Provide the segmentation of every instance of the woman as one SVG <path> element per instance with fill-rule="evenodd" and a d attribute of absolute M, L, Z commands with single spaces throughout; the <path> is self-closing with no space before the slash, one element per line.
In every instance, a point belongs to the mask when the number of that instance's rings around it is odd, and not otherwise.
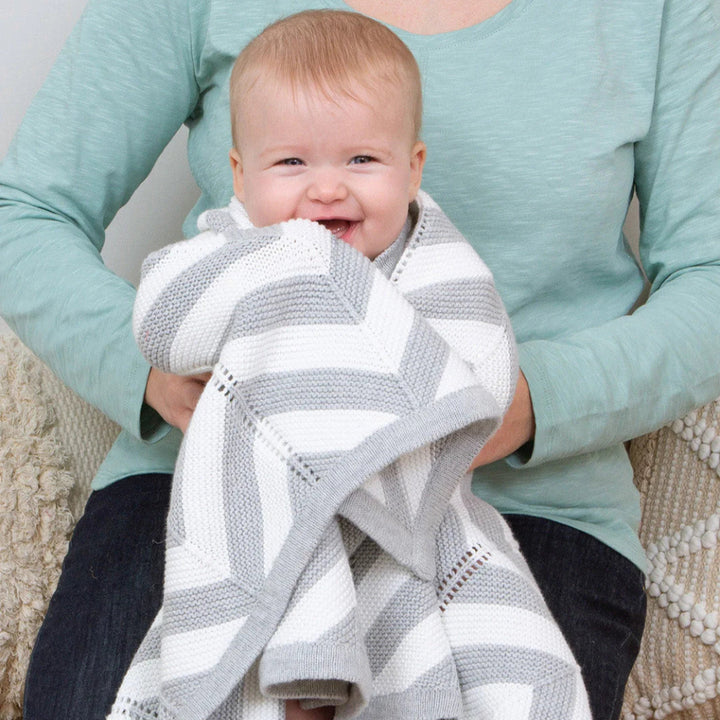
<path fill-rule="evenodd" d="M 639 508 L 622 442 L 660 425 L 719 394 L 720 323 L 711 308 L 720 307 L 720 20 L 715 0 L 561 4 L 547 0 L 496 0 L 482 5 L 453 0 L 390 3 L 383 0 L 319 0 L 315 6 L 353 8 L 392 25 L 418 58 L 425 82 L 424 139 L 429 148 L 424 184 L 491 267 L 520 343 L 521 376 L 515 400 L 501 429 L 479 457 L 473 489 L 505 513 L 581 665 L 597 720 L 616 717 L 643 626 L 642 551 L 636 536 Z M 233 191 L 228 163 L 227 74 L 240 47 L 270 21 L 306 7 L 292 0 L 157 0 L 93 0 L 36 100 L 0 170 L 0 310 L 24 340 L 69 383 L 125 428 L 98 474 L 87 512 L 77 527 L 61 582 L 36 645 L 27 685 L 25 718 L 103 717 L 160 598 L 164 512 L 179 432 L 192 412 L 204 378 L 179 378 L 150 371 L 134 346 L 129 323 L 134 291 L 107 271 L 98 258 L 104 227 L 139 184 L 181 123 L 189 125 L 188 159 L 203 195 L 184 226 L 191 235 L 198 212 L 225 203 Z M 621 229 L 633 187 L 637 190 L 643 223 L 640 256 L 652 289 L 648 303 L 631 314 L 644 280 L 624 242 Z"/>

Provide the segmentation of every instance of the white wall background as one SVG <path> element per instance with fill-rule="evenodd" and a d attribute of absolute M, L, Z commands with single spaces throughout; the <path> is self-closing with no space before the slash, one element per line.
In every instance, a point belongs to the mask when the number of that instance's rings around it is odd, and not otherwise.
<path fill-rule="evenodd" d="M 0 0 L 0 158 L 5 155 L 11 139 L 35 93 L 39 89 L 56 56 L 83 9 L 87 0 Z M 103 257 L 110 268 L 134 284 L 138 282 L 140 264 L 148 252 L 180 238 L 182 220 L 196 200 L 198 192 L 190 173 L 185 156 L 186 133 L 182 129 L 168 146 L 150 175 L 109 227 Z M 638 236 L 637 210 L 633 205 L 626 226 L 631 239 Z M 0 334 L 9 330 L 0 318 Z"/>
<path fill-rule="evenodd" d="M 63 44 L 86 4 L 85 0 L 0 0 L 0 157 L 4 157 L 13 136 L 29 104 L 45 78 Z M 132 283 L 137 285 L 141 260 L 151 251 L 180 238 L 182 221 L 198 197 L 198 191 L 190 173 L 185 154 L 186 133 L 183 128 L 176 136 L 159 159 L 150 175 L 108 228 L 103 257 L 109 267 Z M 0 334 L 10 331 L 0 318 Z"/>

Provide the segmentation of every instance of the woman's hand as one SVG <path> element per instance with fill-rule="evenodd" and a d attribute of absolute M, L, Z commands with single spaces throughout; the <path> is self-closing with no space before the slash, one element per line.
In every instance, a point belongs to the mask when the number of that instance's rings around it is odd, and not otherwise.
<path fill-rule="evenodd" d="M 529 388 L 524 374 L 520 371 L 513 401 L 503 419 L 501 426 L 486 444 L 471 465 L 471 469 L 488 464 L 508 456 L 533 438 L 535 433 L 535 420 Z"/>
<path fill-rule="evenodd" d="M 181 376 L 162 372 L 153 367 L 148 376 L 145 393 L 145 402 L 157 411 L 165 421 L 185 432 L 196 406 L 201 393 L 212 373 L 206 373 L 194 376 Z"/>

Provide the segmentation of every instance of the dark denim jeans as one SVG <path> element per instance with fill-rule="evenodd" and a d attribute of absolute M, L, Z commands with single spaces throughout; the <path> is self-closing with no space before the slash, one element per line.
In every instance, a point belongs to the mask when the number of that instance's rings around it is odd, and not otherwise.
<path fill-rule="evenodd" d="M 568 526 L 538 518 L 518 515 L 506 517 L 541 588 L 550 609 L 561 628 L 582 670 L 589 697 L 594 720 L 616 720 L 620 717 L 624 688 L 638 652 L 645 621 L 646 605 L 643 573 L 633 564 L 614 550 L 589 535 Z"/>
<path fill-rule="evenodd" d="M 125 479 L 91 495 L 84 515 L 76 527 L 59 583 L 33 650 L 26 686 L 24 720 L 104 720 L 124 673 L 161 604 L 164 556 L 164 529 L 169 500 L 170 476 L 146 475 Z M 517 516 L 508 518 L 584 672 L 591 698 L 595 720 L 615 720 L 619 715 L 623 686 L 636 655 L 644 620 L 644 598 L 641 573 L 621 556 L 582 532 L 540 519 Z"/>

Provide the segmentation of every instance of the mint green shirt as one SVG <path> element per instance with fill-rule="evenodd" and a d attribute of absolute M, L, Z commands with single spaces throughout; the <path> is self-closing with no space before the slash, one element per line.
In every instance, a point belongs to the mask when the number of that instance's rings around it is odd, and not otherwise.
<path fill-rule="evenodd" d="M 422 37 L 399 31 L 418 59 L 424 79 L 425 107 L 423 136 L 429 148 L 423 185 L 461 229 L 493 271 L 520 344 L 521 366 L 529 381 L 538 430 L 530 459 L 514 457 L 474 473 L 474 491 L 504 511 L 548 517 L 585 530 L 641 565 L 644 557 L 636 536 L 640 508 L 622 442 L 666 422 L 720 394 L 720 2 L 716 0 L 594 0 L 568 4 L 555 0 L 517 0 L 484 23 L 456 32 Z M 227 81 L 233 59 L 244 44 L 272 20 L 307 6 L 291 0 L 92 0 L 28 113 L 0 169 L 0 311 L 17 333 L 72 386 L 124 428 L 94 481 L 97 489 L 132 473 L 172 470 L 179 440 L 142 402 L 148 367 L 135 347 L 130 328 L 134 289 L 106 269 L 99 256 L 106 226 L 150 170 L 158 155 L 182 123 L 189 125 L 188 161 L 203 195 L 183 227 L 192 236 L 199 211 L 225 205 L 232 192 Z M 641 259 L 652 289 L 648 303 L 630 315 L 644 280 L 625 243 L 621 229 L 634 185 L 642 213 Z M 315 5 L 346 8 L 340 0 L 319 0 Z"/>

